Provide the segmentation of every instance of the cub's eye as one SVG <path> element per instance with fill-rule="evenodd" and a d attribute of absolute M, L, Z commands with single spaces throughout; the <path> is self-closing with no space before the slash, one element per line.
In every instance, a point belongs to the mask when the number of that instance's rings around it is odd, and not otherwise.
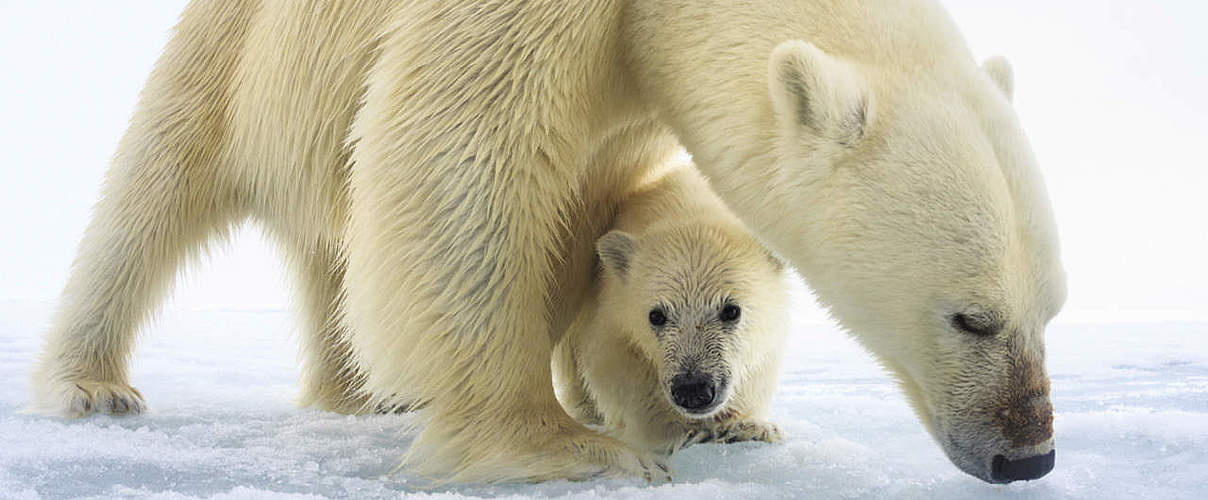
<path fill-rule="evenodd" d="M 667 318 L 665 314 L 662 310 L 656 308 L 649 311 L 648 319 L 651 325 L 657 327 L 661 327 L 667 323 Z"/>
<path fill-rule="evenodd" d="M 724 322 L 734 322 L 741 316 L 741 309 L 739 306 L 732 304 L 726 304 L 719 313 L 719 319 Z"/>
<path fill-rule="evenodd" d="M 979 336 L 991 336 L 997 334 L 1002 325 L 993 313 L 976 312 L 974 313 L 956 313 L 952 315 L 950 321 L 953 327 L 963 332 Z"/>

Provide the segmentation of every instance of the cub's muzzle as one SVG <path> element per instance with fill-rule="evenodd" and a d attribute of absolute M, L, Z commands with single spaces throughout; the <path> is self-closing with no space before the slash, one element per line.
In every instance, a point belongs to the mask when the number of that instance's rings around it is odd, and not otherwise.
<path fill-rule="evenodd" d="M 711 378 L 699 373 L 677 374 L 671 381 L 671 395 L 674 403 L 690 414 L 704 414 L 713 409 L 717 403 L 717 388 Z"/>

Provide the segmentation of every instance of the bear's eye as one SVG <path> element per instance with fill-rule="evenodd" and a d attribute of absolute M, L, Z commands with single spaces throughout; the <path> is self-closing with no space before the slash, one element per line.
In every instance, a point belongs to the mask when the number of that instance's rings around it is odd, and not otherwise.
<path fill-rule="evenodd" d="M 667 322 L 667 318 L 665 314 L 661 309 L 655 308 L 650 311 L 648 315 L 648 319 L 651 325 L 657 327 L 664 326 Z"/>
<path fill-rule="evenodd" d="M 963 332 L 979 336 L 991 336 L 997 334 L 1002 326 L 994 314 L 980 311 L 969 313 L 956 313 L 952 315 L 950 321 L 953 327 Z"/>
<path fill-rule="evenodd" d="M 719 314 L 719 319 L 724 322 L 734 322 L 741 316 L 741 309 L 739 306 L 732 304 L 726 304 L 721 310 Z"/>

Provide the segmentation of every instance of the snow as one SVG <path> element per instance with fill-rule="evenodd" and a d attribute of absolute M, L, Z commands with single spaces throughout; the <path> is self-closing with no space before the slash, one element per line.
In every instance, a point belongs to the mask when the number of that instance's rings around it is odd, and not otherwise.
<path fill-rule="evenodd" d="M 1041 481 L 989 486 L 956 470 L 925 433 L 893 383 L 859 347 L 829 325 L 796 317 L 773 418 L 790 436 L 781 445 L 698 445 L 673 457 L 674 483 L 653 485 L 631 480 L 434 487 L 416 475 L 391 472 L 408 444 L 406 415 L 341 416 L 293 406 L 298 370 L 291 314 L 280 310 L 167 310 L 149 329 L 136 354 L 133 380 L 153 408 L 147 415 L 121 418 L 99 416 L 73 421 L 21 413 L 28 396 L 27 373 L 52 308 L 47 303 L 0 302 L 0 379 L 11 382 L 0 386 L 0 498 L 131 498 L 184 499 L 287 498 L 291 499 L 407 497 L 416 498 L 711 498 L 1206 498 L 1208 488 L 1208 323 L 1059 323 L 1051 326 L 1047 338 L 1056 417 L 1058 467 Z"/>

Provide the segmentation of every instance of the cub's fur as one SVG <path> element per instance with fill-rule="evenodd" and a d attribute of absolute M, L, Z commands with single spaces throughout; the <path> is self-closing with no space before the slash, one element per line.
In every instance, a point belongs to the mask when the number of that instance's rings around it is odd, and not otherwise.
<path fill-rule="evenodd" d="M 676 168 L 623 203 L 612 230 L 596 244 L 602 267 L 582 310 L 554 353 L 556 391 L 571 415 L 584 422 L 603 425 L 609 433 L 634 446 L 666 454 L 695 441 L 778 441 L 782 433 L 765 419 L 778 376 L 787 323 L 785 315 L 786 270 L 730 212 L 691 165 Z"/>

